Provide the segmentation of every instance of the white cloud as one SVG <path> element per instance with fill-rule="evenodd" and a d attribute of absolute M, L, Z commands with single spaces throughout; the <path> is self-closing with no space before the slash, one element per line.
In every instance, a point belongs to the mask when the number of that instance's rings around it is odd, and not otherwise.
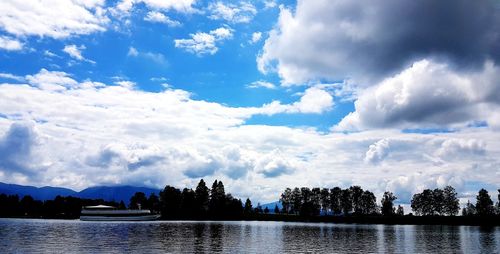
<path fill-rule="evenodd" d="M 101 0 L 95 1 L 82 1 L 74 0 L 62 1 L 46 0 L 30 2 L 27 6 L 25 1 L 13 0 L 0 1 L 0 26 L 4 31 L 17 36 L 34 36 L 60 38 L 65 38 L 74 35 L 90 34 L 96 32 L 105 31 L 108 20 L 106 16 L 106 12 L 103 8 L 105 2 Z"/>
<path fill-rule="evenodd" d="M 85 45 L 77 46 L 73 44 L 69 45 L 66 45 L 63 50 L 66 53 L 71 57 L 80 61 L 85 61 L 90 63 L 95 64 L 95 61 L 90 60 L 82 56 L 82 51 L 86 49 Z"/>
<path fill-rule="evenodd" d="M 479 67 L 488 59 L 498 63 L 500 59 L 497 46 L 500 40 L 497 34 L 500 16 L 496 5 L 493 1 L 475 2 L 464 2 L 457 6 L 454 0 L 434 1 L 379 1 L 363 0 L 359 1 L 339 0 L 298 0 L 296 6 L 289 8 L 281 6 L 278 24 L 269 34 L 258 60 L 259 69 L 263 72 L 277 72 L 285 84 L 293 85 L 306 83 L 310 81 L 353 79 L 365 87 L 407 67 L 409 63 L 424 58 L 434 58 L 445 59 L 454 63 L 459 68 Z M 455 30 L 458 19 L 463 29 Z M 394 24 L 398 24 L 396 29 L 390 29 Z M 446 8 L 452 5 L 457 8 Z M 476 38 L 471 43 L 470 38 Z"/>
<path fill-rule="evenodd" d="M 171 19 L 167 16 L 160 12 L 154 11 L 149 11 L 144 19 L 146 21 L 147 21 L 155 23 L 160 23 L 165 24 L 171 27 L 174 27 L 179 26 L 182 24 L 178 21 L 174 20 Z"/>
<path fill-rule="evenodd" d="M 225 20 L 232 23 L 246 23 L 250 22 L 257 13 L 255 6 L 248 2 L 242 2 L 238 5 L 234 4 L 226 4 L 220 1 L 214 2 L 210 4 L 208 8 L 211 13 L 210 18 L 216 20 Z"/>
<path fill-rule="evenodd" d="M 23 43 L 16 39 L 11 38 L 6 36 L 0 36 L 0 49 L 6 50 L 9 51 L 18 51 L 23 49 Z"/>
<path fill-rule="evenodd" d="M 140 57 L 148 59 L 158 64 L 159 64 L 163 65 L 168 63 L 168 62 L 164 55 L 160 53 L 150 52 L 139 52 L 136 48 L 132 47 L 129 47 L 129 52 L 128 50 L 127 56 L 132 57 Z"/>
<path fill-rule="evenodd" d="M 63 50 L 66 53 L 72 57 L 78 60 L 83 60 L 86 59 L 82 56 L 81 51 L 87 48 L 83 45 L 79 46 L 79 47 L 73 44 L 74 45 L 66 45 Z"/>
<path fill-rule="evenodd" d="M 465 156 L 469 156 L 476 157 L 485 154 L 486 150 L 486 144 L 483 140 L 471 139 L 446 139 L 441 143 L 441 147 L 436 151 L 436 155 L 442 158 L 447 159 L 451 159 L 464 158 Z"/>
<path fill-rule="evenodd" d="M 121 81 L 116 81 L 114 82 L 115 84 L 128 89 L 134 89 L 134 88 L 136 85 L 136 83 L 132 81 L 126 80 L 119 80 Z"/>
<path fill-rule="evenodd" d="M 261 40 L 262 36 L 262 33 L 260 32 L 255 32 L 252 34 L 252 38 L 250 42 L 253 44 L 254 44 Z"/>
<path fill-rule="evenodd" d="M 31 84 L 40 88 L 44 90 L 56 91 L 67 90 L 65 89 L 75 88 L 78 86 L 78 82 L 71 78 L 70 75 L 64 72 L 54 71 L 49 71 L 45 69 L 41 69 L 40 72 L 34 75 L 27 75 L 26 80 Z"/>
<path fill-rule="evenodd" d="M 58 57 L 58 55 L 54 53 L 49 50 L 45 50 L 44 53 L 45 56 L 52 57 Z"/>
<path fill-rule="evenodd" d="M 194 34 L 190 34 L 191 39 L 178 39 L 174 40 L 176 48 L 182 48 L 191 53 L 198 54 L 196 55 L 201 56 L 207 54 L 214 55 L 218 50 L 217 43 L 228 39 L 232 38 L 233 34 L 232 29 L 224 27 L 220 27 L 207 33 L 203 32 L 198 32 Z"/>
<path fill-rule="evenodd" d="M 272 89 L 276 89 L 276 86 L 273 84 L 269 82 L 261 80 L 253 82 L 245 87 L 250 88 L 263 88 Z"/>
<path fill-rule="evenodd" d="M 195 186 L 201 176 L 208 182 L 218 179 L 223 181 L 228 191 L 239 197 L 248 197 L 257 202 L 276 201 L 284 188 L 297 186 L 342 187 L 357 184 L 375 192 L 379 198 L 385 189 L 393 190 L 397 196 L 408 196 L 422 188 L 451 184 L 460 189 L 460 196 L 478 191 L 466 183 L 471 182 L 494 186 L 500 181 L 498 171 L 500 163 L 500 134 L 488 127 L 469 129 L 452 133 L 437 133 L 433 134 L 403 133 L 398 130 L 377 130 L 346 134 L 342 133 L 322 133 L 307 127 L 295 128 L 282 126 L 252 125 L 244 123 L 254 115 L 264 113 L 265 108 L 239 108 L 191 98 L 190 92 L 171 89 L 156 93 L 136 90 L 120 86 L 105 86 L 101 83 L 90 81 L 79 82 L 65 72 L 53 72 L 42 69 L 39 73 L 25 77 L 29 84 L 0 84 L 0 143 L 17 135 L 9 134 L 13 124 L 25 122 L 31 123 L 36 141 L 23 161 L 25 171 L 2 163 L 0 181 L 39 185 L 55 185 L 79 189 L 98 184 L 123 184 L 146 185 L 161 188 L 168 184 L 181 188 Z M 382 147 L 385 139 L 389 141 L 390 152 L 383 157 L 383 167 L 364 162 L 371 144 Z M 321 98 L 324 94 L 319 87 L 303 93 L 302 97 Z M 320 107 L 298 106 L 309 99 L 299 99 L 294 106 L 302 110 L 318 112 Z M 32 169 L 43 170 L 43 174 L 31 174 Z"/>
<path fill-rule="evenodd" d="M 331 110 L 334 104 L 333 97 L 329 93 L 324 90 L 317 87 L 312 87 L 307 89 L 301 97 L 300 100 L 291 104 L 282 104 L 278 101 L 273 101 L 272 103 L 264 105 L 261 111 L 265 114 L 290 113 L 314 113 L 318 114 L 327 111 Z"/>
<path fill-rule="evenodd" d="M 110 12 L 114 15 L 120 17 L 128 16 L 133 9 L 135 5 L 143 3 L 147 8 L 152 9 L 154 12 L 159 13 L 156 11 L 165 11 L 174 10 L 183 13 L 192 13 L 198 11 L 192 7 L 196 2 L 196 0 L 170 0 L 166 1 L 162 0 L 122 0 L 117 3 L 115 7 L 110 8 Z"/>
<path fill-rule="evenodd" d="M 0 78 L 9 79 L 19 81 L 21 82 L 25 80 L 24 77 L 15 75 L 8 73 L 0 73 Z"/>
<path fill-rule="evenodd" d="M 276 0 L 264 0 L 264 5 L 265 9 L 273 8 L 277 6 Z"/>
<path fill-rule="evenodd" d="M 371 163 L 376 164 L 380 162 L 388 156 L 390 149 L 389 139 L 383 139 L 376 142 L 369 146 L 369 148 L 365 155 L 364 161 L 367 163 Z"/>
<path fill-rule="evenodd" d="M 137 49 L 133 47 L 129 47 L 129 52 L 128 50 L 127 56 L 130 56 L 135 57 L 139 55 L 139 53 Z"/>
<path fill-rule="evenodd" d="M 449 65 L 428 60 L 423 60 L 414 63 L 411 67 L 392 77 L 387 78 L 378 84 L 365 90 L 360 93 L 355 103 L 355 111 L 348 115 L 336 126 L 336 130 L 361 130 L 371 128 L 440 128 L 454 126 L 462 127 L 474 121 L 492 120 L 491 112 L 499 109 L 500 99 L 500 85 L 497 81 L 500 77 L 500 69 L 490 62 L 485 63 L 482 69 L 474 71 L 462 72 L 454 71 Z"/>

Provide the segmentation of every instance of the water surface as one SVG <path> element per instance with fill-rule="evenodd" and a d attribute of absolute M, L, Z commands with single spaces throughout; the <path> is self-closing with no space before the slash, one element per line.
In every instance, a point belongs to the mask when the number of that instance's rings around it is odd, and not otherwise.
<path fill-rule="evenodd" d="M 248 253 L 422 253 L 500 253 L 500 227 L 486 228 L 471 226 L 433 226 L 411 225 L 370 225 L 311 223 L 269 222 L 190 222 L 182 221 L 164 222 L 160 221 L 148 222 L 84 222 L 77 220 L 0 219 L 0 253 L 192 253 L 199 252 Z"/>

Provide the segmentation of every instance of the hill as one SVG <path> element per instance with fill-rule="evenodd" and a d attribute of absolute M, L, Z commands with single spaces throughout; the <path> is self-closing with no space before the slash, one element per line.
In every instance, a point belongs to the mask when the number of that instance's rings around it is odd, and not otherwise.
<path fill-rule="evenodd" d="M 152 193 L 159 194 L 160 190 L 146 187 L 126 186 L 102 186 L 90 187 L 78 192 L 67 188 L 53 187 L 48 186 L 42 187 L 26 186 L 14 184 L 0 183 L 0 194 L 13 195 L 17 194 L 21 198 L 26 195 L 30 195 L 37 200 L 48 200 L 53 199 L 57 196 L 69 196 L 92 199 L 103 199 L 107 201 L 116 201 L 118 202 L 122 200 L 127 204 L 131 196 L 137 192 L 143 192 L 148 196 Z"/>

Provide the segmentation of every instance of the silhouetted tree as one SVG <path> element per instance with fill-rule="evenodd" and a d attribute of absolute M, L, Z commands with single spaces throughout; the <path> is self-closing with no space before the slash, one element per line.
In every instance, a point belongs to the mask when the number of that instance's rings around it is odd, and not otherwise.
<path fill-rule="evenodd" d="M 330 208 L 332 211 L 334 215 L 336 215 L 340 214 L 342 210 L 341 201 L 342 192 L 341 188 L 337 187 L 334 187 L 334 188 L 330 190 Z"/>
<path fill-rule="evenodd" d="M 432 191 L 432 203 L 431 201 L 432 207 L 432 212 L 433 214 L 442 215 L 444 211 L 445 197 L 443 190 L 437 188 Z"/>
<path fill-rule="evenodd" d="M 269 213 L 269 210 L 267 206 L 264 208 L 264 213 L 267 214 Z"/>
<path fill-rule="evenodd" d="M 279 214 L 280 212 L 278 205 L 275 205 L 274 212 L 275 214 Z"/>
<path fill-rule="evenodd" d="M 343 215 L 348 215 L 352 210 L 352 195 L 350 189 L 344 189 L 343 191 L 342 189 L 340 203 L 341 203 L 342 211 L 345 214 Z"/>
<path fill-rule="evenodd" d="M 197 186 L 195 191 L 196 201 L 196 210 L 198 215 L 201 216 L 205 216 L 208 211 L 210 194 L 207 186 L 203 179 L 201 179 Z"/>
<path fill-rule="evenodd" d="M 225 190 L 222 181 L 219 181 L 215 180 L 212 186 L 212 188 L 210 194 L 209 209 L 211 216 L 220 217 L 224 214 L 225 204 Z"/>
<path fill-rule="evenodd" d="M 243 205 L 240 199 L 238 199 L 234 198 L 231 194 L 227 194 L 225 198 L 225 209 L 223 215 L 225 219 L 241 219 L 243 215 Z"/>
<path fill-rule="evenodd" d="M 498 189 L 497 203 L 496 208 L 496 214 L 500 215 L 500 189 Z"/>
<path fill-rule="evenodd" d="M 321 195 L 320 193 L 321 199 L 321 207 L 324 213 L 324 214 L 328 214 L 328 209 L 330 209 L 330 196 L 329 189 L 325 188 L 322 188 L 321 191 Z"/>
<path fill-rule="evenodd" d="M 493 203 L 487 190 L 483 189 L 481 189 L 476 197 L 477 201 L 475 206 L 477 215 L 483 216 L 486 215 L 491 215 L 493 211 Z"/>
<path fill-rule="evenodd" d="M 146 195 L 142 192 L 136 192 L 130 199 L 129 209 L 139 209 L 140 206 L 143 209 L 147 208 L 148 204 L 148 201 Z"/>
<path fill-rule="evenodd" d="M 186 218 L 193 218 L 197 215 L 196 212 L 197 203 L 196 202 L 195 192 L 192 189 L 184 188 L 181 194 L 181 207 L 180 209 L 181 213 L 181 217 Z"/>
<path fill-rule="evenodd" d="M 30 216 L 32 217 L 39 214 L 40 210 L 41 207 L 38 207 L 36 202 L 30 195 L 26 195 L 21 199 L 20 204 L 21 214 L 24 216 Z"/>
<path fill-rule="evenodd" d="M 318 215 L 320 211 L 321 207 L 321 189 L 319 188 L 312 188 L 311 191 L 311 198 L 312 214 L 314 215 Z"/>
<path fill-rule="evenodd" d="M 361 196 L 360 201 L 361 213 L 365 215 L 374 214 L 377 212 L 376 198 L 374 194 L 372 192 L 368 191 L 364 191 Z"/>
<path fill-rule="evenodd" d="M 382 215 L 386 216 L 393 215 L 394 213 L 393 201 L 397 199 L 397 197 L 391 192 L 386 191 L 383 196 L 382 201 L 381 199 L 382 211 Z"/>
<path fill-rule="evenodd" d="M 155 193 L 151 193 L 147 201 L 147 208 L 149 209 L 154 213 L 156 213 L 160 211 L 160 202 L 159 198 Z"/>
<path fill-rule="evenodd" d="M 291 211 L 296 214 L 300 211 L 303 198 L 301 192 L 301 191 L 299 188 L 295 187 L 292 192 L 292 196 L 291 194 L 292 200 L 292 204 Z"/>
<path fill-rule="evenodd" d="M 404 208 L 400 205 L 398 205 L 398 207 L 396 211 L 396 215 L 403 216 L 404 214 Z"/>
<path fill-rule="evenodd" d="M 252 213 L 253 211 L 251 200 L 248 197 L 245 202 L 244 210 L 244 214 L 248 215 Z"/>
<path fill-rule="evenodd" d="M 468 201 L 465 207 L 464 208 L 462 215 L 465 216 L 471 216 L 476 215 L 476 209 L 474 205 L 468 200 Z"/>
<path fill-rule="evenodd" d="M 434 214 L 433 195 L 433 191 L 429 189 L 425 189 L 422 193 L 414 194 L 413 197 L 411 201 L 411 207 L 414 212 L 418 215 L 432 215 Z"/>
<path fill-rule="evenodd" d="M 260 203 L 258 203 L 256 208 L 254 210 L 255 213 L 258 214 L 262 214 L 263 212 L 263 210 Z"/>
<path fill-rule="evenodd" d="M 118 206 L 118 209 L 126 209 L 125 202 L 124 204 L 123 200 L 121 200 Z"/>
<path fill-rule="evenodd" d="M 459 201 L 457 197 L 457 193 L 453 187 L 451 186 L 446 186 L 443 191 L 444 191 L 444 206 L 443 213 L 449 216 L 453 216 L 457 214 L 458 214 L 460 208 Z"/>
<path fill-rule="evenodd" d="M 180 214 L 181 200 L 181 194 L 180 190 L 168 185 L 160 193 L 161 214 L 163 218 L 178 218 Z"/>
<path fill-rule="evenodd" d="M 292 192 L 290 188 L 286 188 L 284 192 L 281 194 L 280 201 L 282 205 L 283 209 L 283 212 L 287 214 L 290 212 L 290 208 L 292 203 Z"/>
<path fill-rule="evenodd" d="M 354 210 L 354 213 L 359 214 L 363 213 L 362 212 L 361 201 L 361 197 L 364 191 L 363 190 L 360 186 L 351 186 L 349 189 L 351 193 L 352 202 L 352 206 Z"/>

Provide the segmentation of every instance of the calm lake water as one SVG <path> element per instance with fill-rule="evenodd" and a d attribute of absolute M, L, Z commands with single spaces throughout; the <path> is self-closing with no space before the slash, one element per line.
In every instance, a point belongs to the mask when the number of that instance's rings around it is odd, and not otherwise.
<path fill-rule="evenodd" d="M 500 227 L 486 228 L 471 226 L 361 225 L 339 224 L 271 222 L 187 222 L 183 221 L 165 222 L 84 222 L 77 220 L 42 220 L 20 219 L 0 219 L 0 253 L 184 253 L 207 252 L 242 253 L 415 253 L 500 253 Z"/>

